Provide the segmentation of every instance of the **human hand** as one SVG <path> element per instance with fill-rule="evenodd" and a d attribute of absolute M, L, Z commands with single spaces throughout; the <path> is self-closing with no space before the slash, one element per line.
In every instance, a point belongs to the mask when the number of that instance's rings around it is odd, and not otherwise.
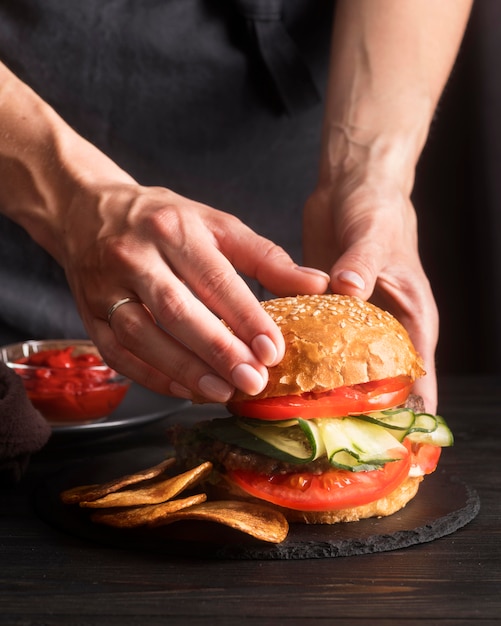
<path fill-rule="evenodd" d="M 437 389 L 435 365 L 435 351 L 438 338 L 438 312 L 431 288 L 420 261 L 418 250 L 416 214 L 405 188 L 401 189 L 395 182 L 386 178 L 373 177 L 357 172 L 331 183 L 324 182 L 307 201 L 304 213 L 304 262 L 329 272 L 331 277 L 330 286 L 333 292 L 357 296 L 371 301 L 390 312 L 403 324 L 424 361 L 427 375 L 415 383 L 414 391 L 423 397 L 427 411 L 435 412 L 437 404 Z"/>
<path fill-rule="evenodd" d="M 237 271 L 256 279 L 277 295 L 324 292 L 330 278 L 321 272 L 298 267 L 282 249 L 251 231 L 237 219 L 161 188 L 144 188 L 102 152 L 78 134 L 48 104 L 0 63 L 0 180 L 0 210 L 19 225 L 63 267 L 87 331 L 109 365 L 144 386 L 161 393 L 226 402 L 237 388 L 251 395 L 260 392 L 267 382 L 267 368 L 282 359 L 285 345 L 280 330 L 261 307 Z M 110 306 L 126 298 L 126 303 L 115 310 L 108 323 Z"/>
<path fill-rule="evenodd" d="M 278 295 L 301 293 L 321 293 L 326 290 L 329 277 L 322 272 L 298 267 L 282 249 L 256 234 L 235 217 L 187 199 L 163 188 L 146 188 L 129 181 L 119 184 L 81 187 L 64 214 L 62 249 L 59 254 L 86 328 L 108 364 L 137 382 L 158 392 L 190 398 L 203 396 L 212 401 L 228 401 L 235 387 L 251 395 L 260 392 L 267 382 L 267 368 L 282 360 L 284 343 L 280 330 L 264 311 L 237 271 L 257 279 L 270 291 Z M 124 298 L 133 298 L 143 304 L 129 302 L 116 309 L 108 325 L 107 312 L 112 304 Z M 220 317 L 226 322 L 232 332 L 220 322 Z"/>
<path fill-rule="evenodd" d="M 415 384 L 415 390 L 421 394 L 429 411 L 435 411 L 437 396 L 434 355 L 438 336 L 438 313 L 430 286 L 419 259 L 416 218 L 410 199 L 416 166 L 427 138 L 436 107 L 455 60 L 471 8 L 472 0 L 459 0 L 453 3 L 428 1 L 403 3 L 395 0 L 357 0 L 337 0 L 335 12 L 329 74 L 326 91 L 319 186 L 307 203 L 304 216 L 305 262 L 330 272 L 332 290 L 371 299 L 389 310 L 403 323 L 424 360 L 428 374 Z"/>

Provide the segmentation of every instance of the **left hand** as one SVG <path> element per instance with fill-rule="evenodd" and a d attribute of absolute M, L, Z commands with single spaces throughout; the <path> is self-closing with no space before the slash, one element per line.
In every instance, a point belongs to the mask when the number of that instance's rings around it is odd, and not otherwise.
<path fill-rule="evenodd" d="M 439 321 L 437 308 L 430 285 L 422 266 L 418 253 L 417 222 L 414 208 L 405 190 L 390 180 L 353 172 L 335 183 L 324 181 L 308 199 L 304 212 L 304 262 L 330 273 L 330 286 L 333 292 L 357 296 L 390 311 L 406 328 L 414 345 L 424 360 L 427 375 L 415 383 L 414 391 L 422 396 L 427 411 L 436 412 L 437 390 L 435 364 L 435 351 L 438 338 Z"/>

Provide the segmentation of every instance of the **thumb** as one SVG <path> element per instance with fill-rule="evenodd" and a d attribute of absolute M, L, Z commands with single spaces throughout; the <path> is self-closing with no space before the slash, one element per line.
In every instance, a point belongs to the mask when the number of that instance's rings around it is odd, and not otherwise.
<path fill-rule="evenodd" d="M 371 243 L 367 243 L 360 240 L 354 244 L 341 255 L 330 270 L 330 286 L 333 292 L 346 295 L 357 296 L 365 300 L 369 299 L 374 291 L 377 279 L 381 269 L 382 259 L 382 255 Z"/>

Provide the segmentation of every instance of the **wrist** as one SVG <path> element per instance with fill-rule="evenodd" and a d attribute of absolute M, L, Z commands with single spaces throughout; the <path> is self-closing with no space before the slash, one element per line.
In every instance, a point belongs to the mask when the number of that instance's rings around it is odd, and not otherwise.
<path fill-rule="evenodd" d="M 60 262 L 62 258 L 62 246 L 65 236 L 67 214 L 75 200 L 85 190 L 100 185 L 99 181 L 114 183 L 134 181 L 105 155 L 76 133 L 55 111 L 27 86 L 0 64 L 0 180 L 0 208 L 3 213 L 26 230 L 30 236 Z"/>
<path fill-rule="evenodd" d="M 414 183 L 415 169 L 426 140 L 432 115 L 431 103 L 423 96 L 421 104 L 417 106 L 417 97 L 412 97 L 412 107 L 401 101 L 391 106 L 378 107 L 377 103 L 371 102 L 366 105 L 360 102 L 355 106 L 332 110 L 324 122 L 323 141 L 320 171 L 320 184 L 332 184 L 348 178 L 374 176 L 382 180 L 391 180 L 400 187 L 403 192 L 410 195 Z"/>

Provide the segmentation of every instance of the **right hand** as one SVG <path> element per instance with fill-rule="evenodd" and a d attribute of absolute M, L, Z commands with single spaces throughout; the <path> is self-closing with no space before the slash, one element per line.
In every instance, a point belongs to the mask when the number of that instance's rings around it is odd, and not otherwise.
<path fill-rule="evenodd" d="M 280 330 L 264 311 L 237 271 L 257 279 L 270 291 L 278 295 L 325 292 L 329 277 L 321 272 L 298 267 L 281 248 L 255 233 L 235 217 L 190 200 L 163 188 L 144 188 L 132 182 L 89 187 L 82 185 L 63 214 L 60 258 L 87 331 L 109 365 L 144 386 L 164 394 L 226 402 L 237 388 L 251 395 L 259 393 L 267 383 L 267 368 L 281 361 L 285 347 Z M 117 308 L 108 326 L 107 311 L 113 303 L 125 297 L 135 298 L 145 305 L 129 303 Z"/>

